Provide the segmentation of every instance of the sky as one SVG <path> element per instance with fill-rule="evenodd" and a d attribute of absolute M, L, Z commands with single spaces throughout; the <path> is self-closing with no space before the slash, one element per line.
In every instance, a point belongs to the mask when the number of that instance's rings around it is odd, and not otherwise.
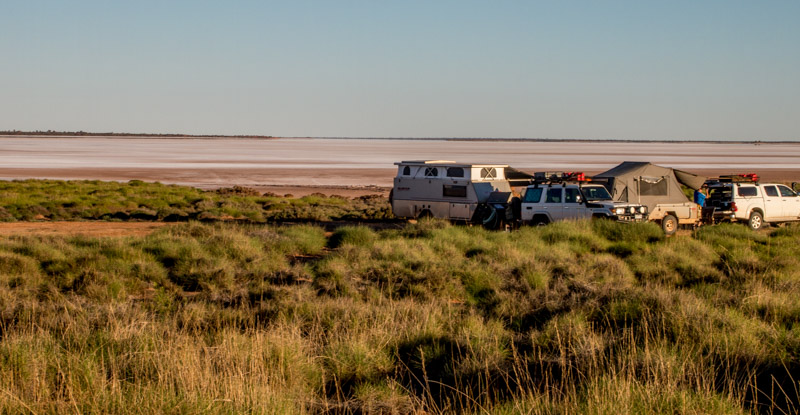
<path fill-rule="evenodd" d="M 501 137 L 505 138 L 800 141 L 800 3 L 796 1 L 569 1 L 378 1 L 148 1 L 88 1 L 0 0 L 0 130 L 30 130 L 334 137 Z"/>

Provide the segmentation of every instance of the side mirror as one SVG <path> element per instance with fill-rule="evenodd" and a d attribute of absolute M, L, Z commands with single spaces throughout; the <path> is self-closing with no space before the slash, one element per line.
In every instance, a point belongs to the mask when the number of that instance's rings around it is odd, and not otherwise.
<path fill-rule="evenodd" d="M 579 203 L 583 203 L 583 200 L 581 196 L 579 195 L 577 196 L 576 197 L 576 202 Z"/>

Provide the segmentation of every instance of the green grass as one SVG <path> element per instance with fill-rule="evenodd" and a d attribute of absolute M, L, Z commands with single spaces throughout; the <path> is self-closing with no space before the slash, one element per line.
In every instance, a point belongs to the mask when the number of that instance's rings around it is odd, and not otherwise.
<path fill-rule="evenodd" d="M 798 273 L 800 225 L 755 233 L 736 225 L 702 228 L 693 234 L 664 238 L 655 224 L 629 226 L 608 222 L 569 222 L 505 233 L 427 220 L 402 229 L 375 231 L 366 227 L 345 226 L 328 235 L 316 225 L 276 226 L 255 224 L 191 222 L 164 228 L 144 237 L 104 238 L 40 236 L 0 237 L 0 413 L 242 413 L 598 413 L 796 413 L 800 386 L 800 277 Z"/>
<path fill-rule="evenodd" d="M 214 221 L 224 220 L 257 223 L 287 221 L 374 220 L 390 218 L 391 214 L 387 199 L 376 195 L 350 199 L 314 194 L 299 198 L 280 197 L 269 194 L 261 195 L 252 189 L 237 187 L 212 191 L 203 191 L 192 187 L 135 181 L 125 183 L 97 181 L 16 180 L 12 181 L 0 181 L 0 221 L 63 220 L 97 220 L 120 221 L 134 220 L 185 221 L 191 220 Z"/>

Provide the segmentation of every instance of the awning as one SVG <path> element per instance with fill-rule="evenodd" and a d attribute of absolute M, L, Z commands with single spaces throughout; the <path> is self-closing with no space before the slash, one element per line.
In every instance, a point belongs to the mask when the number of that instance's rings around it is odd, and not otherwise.
<path fill-rule="evenodd" d="M 530 185 L 534 177 L 534 176 L 525 172 L 516 169 L 511 167 L 505 167 L 505 176 L 507 181 L 509 182 L 510 186 L 525 186 Z"/>
<path fill-rule="evenodd" d="M 673 169 L 677 180 L 682 184 L 690 188 L 696 190 L 700 189 L 707 179 L 707 177 L 697 175 L 697 174 L 675 169 Z"/>

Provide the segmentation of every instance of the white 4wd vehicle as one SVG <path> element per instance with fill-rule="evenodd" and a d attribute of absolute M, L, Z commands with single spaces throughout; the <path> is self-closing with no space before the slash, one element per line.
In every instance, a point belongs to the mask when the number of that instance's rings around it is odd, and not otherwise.
<path fill-rule="evenodd" d="M 758 230 L 766 223 L 780 223 L 794 221 L 800 221 L 800 196 L 787 186 L 779 184 L 761 184 L 754 182 L 711 182 L 709 186 L 709 194 L 706 200 L 704 211 L 706 217 L 713 217 L 714 222 L 729 221 L 733 222 L 738 221 L 747 222 L 752 229 Z"/>
<path fill-rule="evenodd" d="M 647 207 L 639 204 L 624 202 L 614 202 L 611 196 L 605 187 L 601 185 L 568 183 L 555 183 L 553 184 L 536 184 L 527 187 L 521 202 L 521 213 L 520 218 L 523 224 L 541 225 L 560 220 L 575 220 L 587 218 L 605 218 L 625 222 L 639 222 L 648 220 Z"/>

